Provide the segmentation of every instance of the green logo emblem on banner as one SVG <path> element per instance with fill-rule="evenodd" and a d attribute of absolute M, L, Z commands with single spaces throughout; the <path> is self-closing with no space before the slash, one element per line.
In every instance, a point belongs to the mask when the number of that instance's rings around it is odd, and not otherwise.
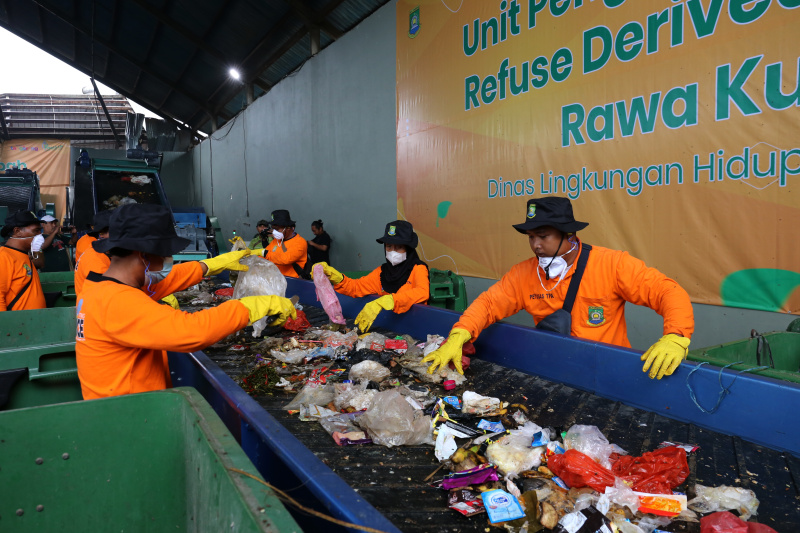
<path fill-rule="evenodd" d="M 387 232 L 389 236 L 395 236 L 396 234 L 396 226 L 392 226 L 394 225 L 390 226 L 389 227 L 388 232 Z"/>
<path fill-rule="evenodd" d="M 604 315 L 604 311 L 603 307 L 596 307 L 590 306 L 588 309 L 588 317 L 587 324 L 593 326 L 597 326 L 602 325 L 605 321 Z"/>
<path fill-rule="evenodd" d="M 532 204 L 528 206 L 528 211 L 527 218 L 533 218 L 535 217 L 536 205 L 534 204 Z"/>
<path fill-rule="evenodd" d="M 409 38 L 415 38 L 420 29 L 420 7 L 418 6 L 412 10 L 409 15 L 409 27 L 408 34 Z"/>

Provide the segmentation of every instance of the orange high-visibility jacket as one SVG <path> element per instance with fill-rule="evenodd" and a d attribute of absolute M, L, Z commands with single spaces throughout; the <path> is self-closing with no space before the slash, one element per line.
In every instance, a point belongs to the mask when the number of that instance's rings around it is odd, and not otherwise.
<path fill-rule="evenodd" d="M 306 240 L 296 233 L 295 236 L 285 241 L 287 251 L 283 252 L 280 242 L 276 240 L 272 241 L 263 252 L 263 257 L 272 262 L 276 265 L 284 276 L 289 277 L 300 278 L 293 267 L 293 263 L 297 263 L 302 270 L 307 262 L 307 250 L 308 246 Z"/>
<path fill-rule="evenodd" d="M 75 245 L 75 257 L 80 258 L 86 250 L 92 248 L 92 243 L 98 239 L 90 235 L 86 234 L 77 241 Z"/>
<path fill-rule="evenodd" d="M 413 304 L 427 302 L 429 298 L 430 285 L 428 269 L 423 265 L 418 264 L 414 266 L 405 284 L 393 295 L 394 305 L 393 312 L 398 313 L 403 313 L 409 310 Z M 381 268 L 379 267 L 360 279 L 353 279 L 346 277 L 338 284 L 333 287 L 336 291 L 351 297 L 359 297 L 374 294 L 380 296 L 390 294 L 383 290 L 380 281 Z"/>
<path fill-rule="evenodd" d="M 92 272 L 87 278 L 76 306 L 77 319 L 76 352 L 79 378 L 84 399 L 90 399 L 164 389 L 167 385 L 166 376 L 166 351 L 189 352 L 203 348 L 246 326 L 249 321 L 249 313 L 246 307 L 236 300 L 227 301 L 217 307 L 193 313 L 186 313 L 158 303 L 157 299 L 195 284 L 203 278 L 200 263 L 192 262 L 175 266 L 166 279 L 150 287 L 157 293 L 151 297 L 146 292 Z"/>
<path fill-rule="evenodd" d="M 590 254 L 571 314 L 572 319 L 571 336 L 630 347 L 624 313 L 626 301 L 653 309 L 664 318 L 663 334 L 674 333 L 690 338 L 694 330 L 693 310 L 688 294 L 678 283 L 626 252 L 593 246 Z M 469 331 L 473 340 L 488 326 L 523 309 L 532 315 L 536 323 L 562 307 L 576 265 L 577 258 L 561 283 L 554 279 L 546 280 L 544 272 L 539 266 L 537 257 L 533 257 L 516 265 L 495 284 L 477 298 L 468 308 L 454 326 Z"/>
<path fill-rule="evenodd" d="M 94 272 L 102 275 L 110 267 L 110 259 L 106 254 L 97 252 L 90 246 L 80 255 L 76 255 L 78 259 L 76 263 L 75 274 L 74 279 L 76 294 L 80 296 L 85 280 L 90 272 Z"/>
<path fill-rule="evenodd" d="M 0 251 L 0 311 L 6 311 L 7 307 L 26 285 L 30 282 L 30 286 L 14 305 L 12 310 L 21 310 L 42 309 L 46 307 L 43 291 L 38 274 L 27 253 L 8 246 L 1 246 Z"/>

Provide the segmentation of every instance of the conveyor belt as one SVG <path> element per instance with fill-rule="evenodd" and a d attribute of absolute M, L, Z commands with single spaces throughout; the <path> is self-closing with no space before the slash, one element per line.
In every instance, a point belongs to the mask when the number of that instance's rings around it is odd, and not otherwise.
<path fill-rule="evenodd" d="M 541 426 L 568 427 L 574 423 L 597 425 L 612 443 L 616 443 L 635 456 L 653 449 L 662 441 L 676 441 L 699 444 L 701 450 L 689 457 L 690 477 L 680 489 L 692 499 L 695 483 L 709 486 L 730 485 L 753 489 L 761 503 L 755 520 L 773 527 L 780 533 L 793 533 L 800 530 L 800 459 L 757 445 L 605 399 L 589 393 L 476 359 L 468 371 L 469 389 L 510 402 L 526 404 L 531 410 L 531 419 Z M 391 449 L 375 445 L 338 447 L 317 422 L 302 422 L 281 409 L 291 397 L 256 397 L 263 407 L 360 494 L 404 532 L 484 532 L 488 525 L 485 514 L 466 518 L 446 507 L 446 492 L 430 488 L 422 480 L 438 466 L 431 446 L 407 446 Z M 245 370 L 237 366 L 238 355 L 208 349 L 204 351 L 231 377 L 237 377 Z M 320 309 L 306 306 L 305 312 L 312 325 L 327 322 L 327 318 Z M 699 524 L 675 522 L 664 530 L 698 532 Z"/>

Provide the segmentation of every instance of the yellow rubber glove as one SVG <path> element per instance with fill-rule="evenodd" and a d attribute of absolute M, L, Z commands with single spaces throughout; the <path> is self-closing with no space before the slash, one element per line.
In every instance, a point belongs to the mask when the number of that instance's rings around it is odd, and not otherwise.
<path fill-rule="evenodd" d="M 218 256 L 199 261 L 205 264 L 208 269 L 206 276 L 214 276 L 226 270 L 241 271 L 247 271 L 248 267 L 239 263 L 242 258 L 251 255 L 252 250 L 246 249 L 218 255 Z"/>
<path fill-rule="evenodd" d="M 382 310 L 392 310 L 394 307 L 394 301 L 393 296 L 389 294 L 380 297 L 373 301 L 366 304 L 356 318 L 355 323 L 358 327 L 360 331 L 364 333 L 368 332 L 374 321 Z"/>
<path fill-rule="evenodd" d="M 331 283 L 335 285 L 343 281 L 344 276 L 334 268 L 330 266 L 325 262 L 321 262 L 314 265 L 315 266 L 319 264 L 323 265 L 323 270 L 325 274 L 331 282 Z M 313 267 L 312 268 L 312 279 L 313 277 Z"/>
<path fill-rule="evenodd" d="M 268 325 L 270 326 L 279 326 L 285 323 L 289 317 L 296 320 L 297 314 L 295 306 L 289 299 L 283 297 L 272 295 L 274 296 L 248 296 L 237 300 L 249 310 L 250 324 L 266 316 L 278 315 L 278 318 Z"/>
<path fill-rule="evenodd" d="M 661 338 L 648 349 L 641 357 L 641 361 L 646 361 L 641 371 L 646 372 L 650 369 L 649 374 L 649 378 L 655 378 L 660 380 L 664 375 L 669 376 L 677 369 L 680 364 L 688 355 L 688 347 L 690 343 L 690 339 L 673 334 L 667 334 Z"/>
<path fill-rule="evenodd" d="M 177 299 L 174 295 L 168 295 L 161 299 L 161 303 L 162 302 L 168 305 L 177 310 L 181 310 L 180 309 L 179 303 Z"/>
<path fill-rule="evenodd" d="M 444 368 L 452 361 L 457 371 L 463 375 L 462 358 L 462 349 L 464 344 L 470 340 L 472 335 L 469 331 L 459 328 L 454 328 L 451 331 L 445 343 L 436 350 L 432 352 L 421 361 L 426 362 L 433 362 L 427 370 L 430 375 L 439 369 Z"/>

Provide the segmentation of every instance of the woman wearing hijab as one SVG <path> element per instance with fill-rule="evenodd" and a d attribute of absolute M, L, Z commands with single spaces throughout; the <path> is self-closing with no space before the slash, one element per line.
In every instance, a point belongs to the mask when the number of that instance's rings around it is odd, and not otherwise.
<path fill-rule="evenodd" d="M 412 224 L 406 221 L 399 220 L 387 223 L 384 236 L 376 240 L 385 246 L 386 262 L 364 277 L 357 279 L 348 278 L 326 263 L 322 263 L 325 274 L 333 284 L 336 291 L 351 297 L 360 297 L 373 294 L 378 295 L 377 299 L 366 304 L 355 320 L 356 324 L 362 332 L 366 333 L 382 310 L 391 310 L 398 314 L 408 311 L 413 304 L 426 303 L 429 298 L 429 276 L 428 267 L 419 257 L 415 249 L 418 243 L 418 236 L 413 230 Z"/>

